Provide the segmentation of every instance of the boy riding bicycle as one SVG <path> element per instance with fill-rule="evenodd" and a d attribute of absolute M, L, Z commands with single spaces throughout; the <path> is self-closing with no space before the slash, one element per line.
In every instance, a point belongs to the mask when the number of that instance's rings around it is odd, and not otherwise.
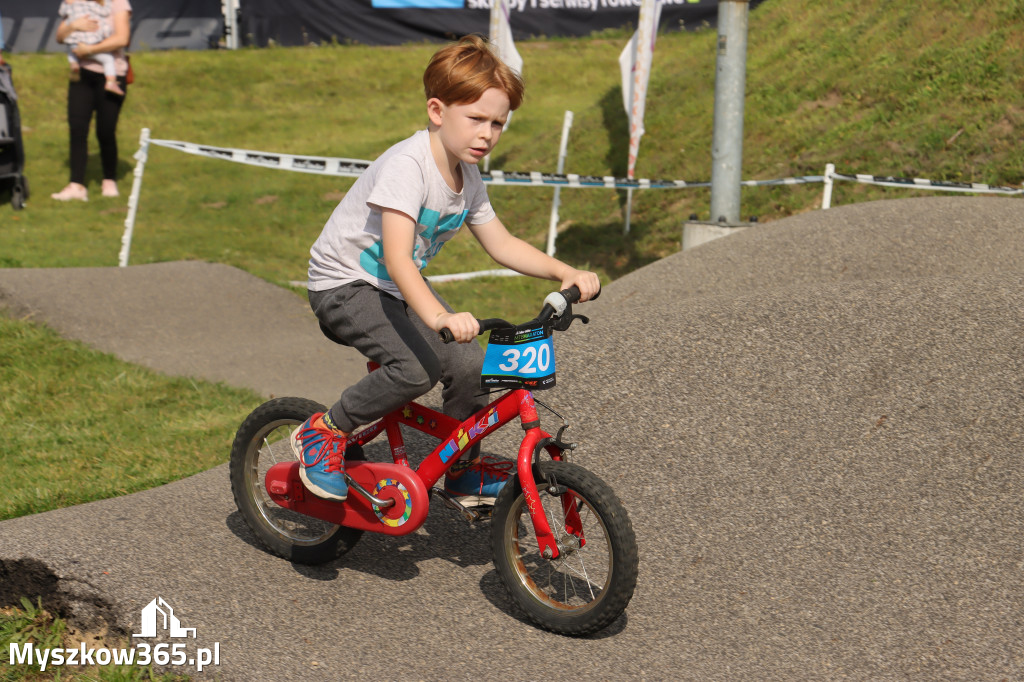
<path fill-rule="evenodd" d="M 292 446 L 300 462 L 302 483 L 317 497 L 344 501 L 349 490 L 343 473 L 346 438 L 357 427 L 372 422 L 428 392 L 440 380 L 444 413 L 463 420 L 487 404 L 478 387 L 484 354 L 475 340 L 480 328 L 472 313 L 454 311 L 419 273 L 465 223 L 487 253 L 501 265 L 529 276 L 561 282 L 562 289 L 577 285 L 585 302 L 601 288 L 597 274 L 574 269 L 508 233 L 492 208 L 476 164 L 495 148 L 509 115 L 522 104 L 523 80 L 493 54 L 484 40 L 471 35 L 436 52 L 423 74 L 429 126 L 387 150 L 362 174 L 331 215 L 311 250 L 308 285 L 310 305 L 323 327 L 381 367 L 347 389 L 327 412 L 312 415 L 292 436 Z M 491 502 L 509 476 L 510 463 L 479 455 L 476 449 L 450 469 L 444 488 L 470 505 Z M 442 344 L 438 332 L 448 327 L 458 344 Z"/>

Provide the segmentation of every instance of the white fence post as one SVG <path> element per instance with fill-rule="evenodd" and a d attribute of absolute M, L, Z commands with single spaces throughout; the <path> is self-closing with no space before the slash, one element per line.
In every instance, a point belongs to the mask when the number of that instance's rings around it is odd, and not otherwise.
<path fill-rule="evenodd" d="M 119 267 L 126 267 L 128 263 L 131 244 L 145 164 L 148 158 L 148 151 L 150 140 L 150 132 L 149 128 L 143 128 L 140 137 L 140 148 L 134 157 L 137 162 L 133 174 L 133 184 L 128 203 L 128 214 L 125 221 L 125 230 L 123 235 L 119 257 Z"/>
<path fill-rule="evenodd" d="M 556 250 L 555 244 L 559 217 L 560 195 L 560 187 L 554 188 L 554 194 L 549 227 L 546 254 L 553 257 Z M 573 112 L 566 110 L 564 117 L 563 126 L 557 165 L 557 174 L 562 175 L 564 171 L 565 161 L 567 154 L 567 146 L 569 133 L 573 122 Z"/>
<path fill-rule="evenodd" d="M 824 177 L 824 190 L 822 202 L 822 210 L 826 210 L 830 208 L 831 204 L 833 187 L 834 182 L 833 177 L 835 170 L 835 165 L 829 162 L 826 166 Z"/>

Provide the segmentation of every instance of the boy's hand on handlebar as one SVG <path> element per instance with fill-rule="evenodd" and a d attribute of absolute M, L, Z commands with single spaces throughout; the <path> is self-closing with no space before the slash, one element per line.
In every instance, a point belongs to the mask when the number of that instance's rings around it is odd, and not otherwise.
<path fill-rule="evenodd" d="M 439 332 L 446 328 L 450 330 L 455 340 L 459 343 L 467 343 L 475 339 L 480 333 L 479 323 L 473 315 L 467 312 L 457 313 L 449 313 L 445 312 L 437 316 L 433 326 L 434 330 Z"/>
<path fill-rule="evenodd" d="M 584 302 L 592 299 L 601 291 L 601 286 L 599 278 L 595 273 L 575 269 L 571 272 L 562 280 L 562 290 L 567 289 L 574 285 L 578 287 L 581 293 L 580 301 Z"/>

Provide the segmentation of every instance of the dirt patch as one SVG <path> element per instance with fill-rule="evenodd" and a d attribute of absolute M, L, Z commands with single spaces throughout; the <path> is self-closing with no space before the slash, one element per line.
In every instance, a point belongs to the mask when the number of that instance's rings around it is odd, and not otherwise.
<path fill-rule="evenodd" d="M 108 636 L 127 637 L 127 630 L 119 625 L 120 619 L 114 606 L 89 584 L 78 579 L 61 579 L 46 563 L 30 558 L 0 560 L 0 607 L 21 607 L 21 600 L 24 596 L 36 604 L 41 602 L 43 609 L 65 620 L 69 625 L 68 635 L 76 638 L 75 642 L 87 642 L 98 641 Z"/>
<path fill-rule="evenodd" d="M 807 101 L 800 104 L 798 108 L 798 112 L 802 112 L 820 109 L 831 110 L 843 105 L 843 97 L 841 93 L 836 90 L 831 90 L 825 97 L 812 101 Z"/>

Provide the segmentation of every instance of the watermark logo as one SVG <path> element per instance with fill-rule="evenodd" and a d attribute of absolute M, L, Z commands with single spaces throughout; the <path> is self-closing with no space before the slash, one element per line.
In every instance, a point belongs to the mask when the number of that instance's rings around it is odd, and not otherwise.
<path fill-rule="evenodd" d="M 190 647 L 184 642 L 167 643 L 163 642 L 152 645 L 146 642 L 142 642 L 133 646 L 137 654 L 137 662 L 144 666 L 154 663 L 158 666 L 193 666 L 200 672 L 209 665 L 220 665 L 220 644 L 216 641 L 212 647 Z M 132 637 L 141 639 L 167 637 L 174 639 L 197 639 L 196 628 L 184 627 L 171 605 L 159 595 L 141 609 L 141 632 L 132 634 Z"/>
<path fill-rule="evenodd" d="M 160 642 L 155 644 L 140 642 L 126 648 L 100 648 L 88 647 L 84 642 L 77 648 L 42 648 L 29 641 L 28 643 L 10 643 L 8 660 L 13 665 L 21 664 L 37 667 L 41 674 L 49 668 L 65 666 L 153 665 L 160 667 L 194 667 L 198 673 L 210 665 L 220 665 L 220 642 L 214 642 L 212 646 L 197 647 L 187 642 Z M 132 639 L 162 638 L 197 640 L 196 628 L 184 627 L 171 606 L 161 597 L 156 597 L 141 610 L 141 631 L 132 635 Z"/>
<path fill-rule="evenodd" d="M 157 597 L 142 609 L 141 616 L 142 633 L 132 634 L 132 638 L 149 638 L 157 636 L 158 626 L 162 625 L 162 629 L 172 638 L 183 638 L 189 636 L 196 639 L 196 628 L 183 628 L 178 618 L 174 615 L 172 607 L 161 597 Z"/>

